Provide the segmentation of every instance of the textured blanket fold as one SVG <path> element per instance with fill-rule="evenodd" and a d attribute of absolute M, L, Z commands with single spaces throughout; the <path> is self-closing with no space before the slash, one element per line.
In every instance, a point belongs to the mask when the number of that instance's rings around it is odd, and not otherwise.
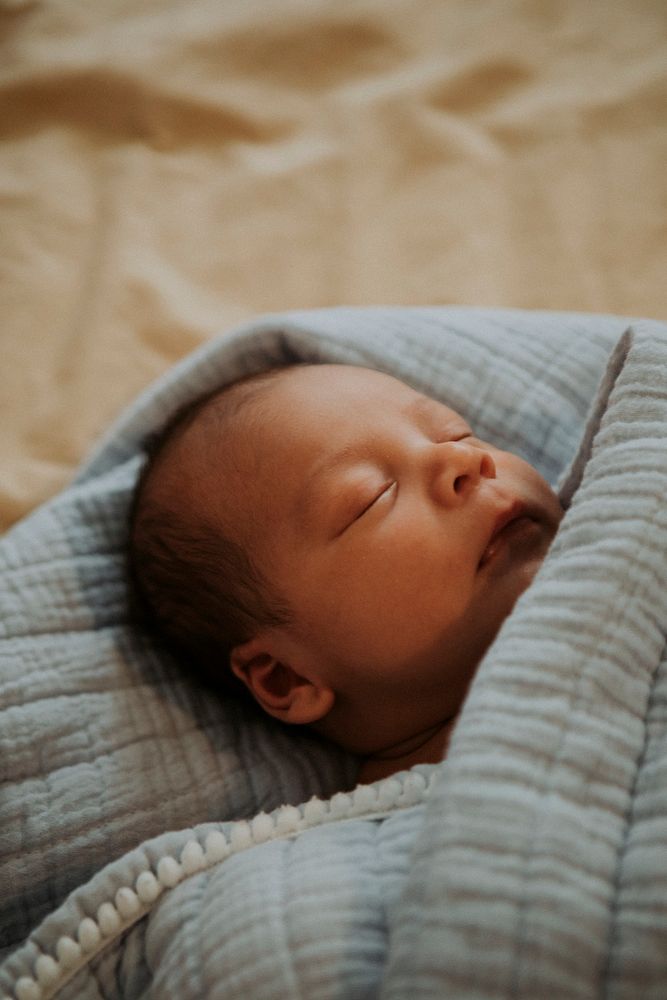
<path fill-rule="evenodd" d="M 435 310 L 338 310 L 266 319 L 182 365 L 137 403 L 110 434 L 69 491 L 2 541 L 10 625 L 3 641 L 3 884 L 8 944 L 45 917 L 0 969 L 0 991 L 16 997 L 290 997 L 494 998 L 663 997 L 667 973 L 667 529 L 667 327 L 601 317 Z M 119 576 L 103 601 L 99 582 L 119 558 L 122 514 L 141 460 L 142 440 L 185 399 L 215 383 L 295 357 L 371 364 L 399 374 L 462 410 L 481 434 L 518 450 L 559 486 L 569 509 L 542 568 L 499 633 L 474 680 L 446 761 L 348 792 L 354 784 L 354 764 L 308 744 L 188 689 L 176 667 L 126 625 Z M 157 800 L 180 782 L 187 794 L 172 808 L 183 829 L 167 833 Z M 29 732 L 40 697 L 51 750 L 44 755 Z M 124 816 L 137 832 L 143 798 L 145 839 L 122 840 Z M 111 758 L 103 793 L 85 778 Z M 63 708 L 75 695 L 83 713 L 69 728 Z M 61 817 L 56 802 L 75 803 L 75 782 L 80 796 L 78 814 Z M 197 789 L 203 752 L 210 754 L 211 776 Z M 15 651 L 36 666 L 24 681 Z M 144 746 L 148 780 L 131 756 Z M 221 785 L 212 817 L 201 801 L 216 790 Z M 61 596 L 50 598 L 52 580 L 62 580 Z M 106 843 L 91 832 L 98 816 Z M 45 861 L 63 869 L 45 878 Z M 151 798 L 150 778 L 164 781 Z M 54 543 L 45 561 L 44 539 Z"/>

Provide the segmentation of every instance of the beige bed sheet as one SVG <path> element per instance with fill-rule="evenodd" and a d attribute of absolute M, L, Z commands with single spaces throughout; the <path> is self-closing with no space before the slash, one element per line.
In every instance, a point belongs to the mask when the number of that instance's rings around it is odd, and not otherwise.
<path fill-rule="evenodd" d="M 93 441 L 130 398 L 182 355 L 216 334 L 258 313 L 341 304 L 473 304 L 611 312 L 667 318 L 667 6 L 663 0 L 500 0 L 140 0 L 0 0 L 0 280 L 1 306 L 0 527 L 5 528 L 64 484 Z"/>

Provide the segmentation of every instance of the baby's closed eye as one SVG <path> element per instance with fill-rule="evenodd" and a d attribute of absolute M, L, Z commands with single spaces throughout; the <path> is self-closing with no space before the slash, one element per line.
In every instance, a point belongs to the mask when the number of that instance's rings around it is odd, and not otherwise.
<path fill-rule="evenodd" d="M 392 497 L 398 489 L 398 484 L 396 481 L 392 481 L 384 486 L 373 498 L 367 505 L 363 507 L 358 516 L 362 516 L 373 508 L 378 502 Z"/>
<path fill-rule="evenodd" d="M 374 489 L 370 494 L 356 495 L 351 498 L 349 504 L 345 504 L 345 510 L 342 520 L 342 526 L 337 535 L 341 535 L 366 515 L 372 512 L 378 505 L 393 499 L 398 489 L 398 484 L 395 480 L 383 484 L 379 489 Z"/>

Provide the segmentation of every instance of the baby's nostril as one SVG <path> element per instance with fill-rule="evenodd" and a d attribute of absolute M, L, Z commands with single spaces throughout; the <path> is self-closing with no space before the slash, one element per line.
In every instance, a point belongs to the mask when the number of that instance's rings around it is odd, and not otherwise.
<path fill-rule="evenodd" d="M 464 474 L 456 477 L 454 481 L 453 486 L 455 493 L 460 494 L 465 487 L 466 481 L 468 476 Z"/>

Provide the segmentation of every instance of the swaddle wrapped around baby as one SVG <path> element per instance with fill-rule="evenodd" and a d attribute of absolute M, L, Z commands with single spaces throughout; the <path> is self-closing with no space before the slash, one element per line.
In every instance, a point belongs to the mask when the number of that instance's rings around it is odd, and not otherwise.
<path fill-rule="evenodd" d="M 415 989 L 422 996 L 658 996 L 665 977 L 664 867 L 658 863 L 667 839 L 663 773 L 667 760 L 663 737 L 665 604 L 667 355 L 664 326 L 611 318 L 456 309 L 329 310 L 267 318 L 196 354 L 145 395 L 111 432 L 70 489 L 11 532 L 2 542 L 4 621 L 2 688 L 5 789 L 3 804 L 3 931 L 7 953 L 43 917 L 43 921 L 1 967 L 0 986 L 13 995 L 138 996 L 168 990 L 180 996 L 404 996 Z M 513 448 L 560 491 L 569 508 L 545 562 L 503 626 L 472 683 L 445 763 L 409 771 L 355 792 L 356 759 L 200 690 L 129 617 L 123 558 L 128 505 L 148 439 L 182 404 L 253 371 L 297 361 L 357 364 L 391 372 L 456 410 L 497 448 Z"/>

